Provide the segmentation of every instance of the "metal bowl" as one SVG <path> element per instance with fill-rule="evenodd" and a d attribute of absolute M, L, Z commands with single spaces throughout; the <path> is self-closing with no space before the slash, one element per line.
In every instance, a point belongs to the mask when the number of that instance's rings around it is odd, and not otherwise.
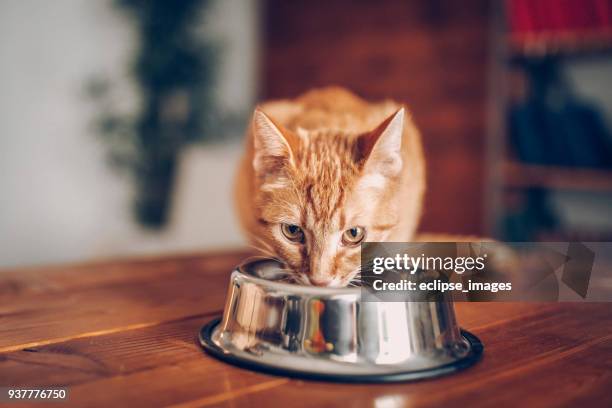
<path fill-rule="evenodd" d="M 263 372 L 312 379 L 351 382 L 384 382 L 422 379 L 450 373 L 472 365 L 482 354 L 483 346 L 477 337 L 458 328 L 452 303 L 449 299 L 438 302 L 361 302 L 361 288 L 326 288 L 301 286 L 280 281 L 285 275 L 276 261 L 265 260 L 249 263 L 239 267 L 232 273 L 223 317 L 214 320 L 202 328 L 199 339 L 204 349 L 212 355 L 230 363 Z"/>

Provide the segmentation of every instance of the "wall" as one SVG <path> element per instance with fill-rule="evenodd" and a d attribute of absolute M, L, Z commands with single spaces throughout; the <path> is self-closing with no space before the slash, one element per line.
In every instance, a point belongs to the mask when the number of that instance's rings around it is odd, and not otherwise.
<path fill-rule="evenodd" d="M 115 78 L 119 83 L 117 103 L 124 109 L 136 109 L 138 101 L 127 79 L 126 70 L 134 44 L 134 36 L 127 21 L 112 5 L 112 1 L 66 0 L 43 2 L 32 0 L 0 1 L 0 158 L 0 266 L 63 262 L 95 258 L 175 251 L 182 251 L 242 244 L 242 239 L 233 218 L 230 191 L 231 175 L 241 147 L 238 140 L 226 145 L 195 147 L 186 152 L 181 168 L 171 226 L 160 234 L 144 231 L 134 224 L 130 213 L 131 191 L 129 182 L 109 169 L 105 162 L 105 148 L 92 132 L 91 121 L 96 112 L 84 96 L 84 83 L 94 75 L 103 74 Z M 220 107 L 240 113 L 249 109 L 256 94 L 257 2 L 213 1 L 205 34 L 223 45 L 220 63 L 220 80 L 217 90 Z"/>
<path fill-rule="evenodd" d="M 487 1 L 471 0 L 459 2 L 441 1 L 359 1 L 339 0 L 328 2 L 269 0 L 264 14 L 265 28 L 263 70 L 265 96 L 270 98 L 294 96 L 312 87 L 336 84 L 348 87 L 364 97 L 374 99 L 391 97 L 408 104 L 423 135 L 428 162 L 429 184 L 422 229 L 429 231 L 461 233 L 481 233 L 483 229 L 483 200 L 484 172 L 488 18 Z"/>

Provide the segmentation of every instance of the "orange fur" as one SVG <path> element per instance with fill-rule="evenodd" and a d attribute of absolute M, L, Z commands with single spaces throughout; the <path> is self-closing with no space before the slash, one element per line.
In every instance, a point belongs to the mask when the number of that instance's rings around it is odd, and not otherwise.
<path fill-rule="evenodd" d="M 242 225 L 254 246 L 285 263 L 298 282 L 323 286 L 345 286 L 358 274 L 360 264 L 359 246 L 345 246 L 341 241 L 342 232 L 356 226 L 366 228 L 368 241 L 409 241 L 413 239 L 420 218 L 425 186 L 424 160 L 419 133 L 402 105 L 391 101 L 369 103 L 341 88 L 331 87 L 311 91 L 293 100 L 280 100 L 263 103 L 255 112 L 252 125 L 247 135 L 245 154 L 238 170 L 236 182 L 237 211 Z M 304 231 L 304 243 L 289 242 L 279 230 L 282 223 L 297 225 Z"/>

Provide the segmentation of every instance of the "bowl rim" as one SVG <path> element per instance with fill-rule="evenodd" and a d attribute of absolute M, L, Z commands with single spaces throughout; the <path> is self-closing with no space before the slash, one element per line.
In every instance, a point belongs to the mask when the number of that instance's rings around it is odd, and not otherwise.
<path fill-rule="evenodd" d="M 302 285 L 265 279 L 254 275 L 245 270 L 250 265 L 263 262 L 279 263 L 273 259 L 260 259 L 258 260 L 244 262 L 238 265 L 234 270 L 231 278 L 233 279 L 238 275 L 243 279 L 254 283 L 261 287 L 285 291 L 299 295 L 341 296 L 361 296 L 361 287 L 322 287 Z"/>
<path fill-rule="evenodd" d="M 201 328 L 198 334 L 198 342 L 205 352 L 220 360 L 238 367 L 268 374 L 306 380 L 325 381 L 343 383 L 391 383 L 415 381 L 429 379 L 450 374 L 467 368 L 477 363 L 481 360 L 484 350 L 484 345 L 479 338 L 470 332 L 460 329 L 461 337 L 470 344 L 470 352 L 457 360 L 436 367 L 414 370 L 408 368 L 389 373 L 355 374 L 328 373 L 314 372 L 278 365 L 273 365 L 250 360 L 225 349 L 214 341 L 214 334 L 222 321 L 222 317 L 215 317 Z"/>

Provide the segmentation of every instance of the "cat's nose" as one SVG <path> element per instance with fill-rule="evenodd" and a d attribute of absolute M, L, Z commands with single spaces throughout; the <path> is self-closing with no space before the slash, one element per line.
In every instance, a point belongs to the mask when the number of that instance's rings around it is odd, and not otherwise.
<path fill-rule="evenodd" d="M 322 277 L 318 277 L 316 278 L 310 277 L 309 280 L 310 281 L 312 285 L 320 287 L 326 287 L 330 285 L 333 279 L 329 278 Z"/>

